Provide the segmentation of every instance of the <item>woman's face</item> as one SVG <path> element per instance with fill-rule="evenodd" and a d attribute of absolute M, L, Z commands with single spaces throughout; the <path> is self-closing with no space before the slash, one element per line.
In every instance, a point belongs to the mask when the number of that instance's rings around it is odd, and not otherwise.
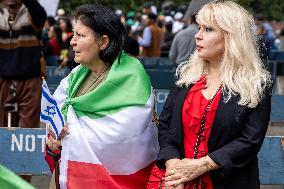
<path fill-rule="evenodd" d="M 55 37 L 54 30 L 54 28 L 55 27 L 51 26 L 48 31 L 48 37 L 50 38 Z"/>
<path fill-rule="evenodd" d="M 200 25 L 200 29 L 198 33 L 195 35 L 196 43 L 196 49 L 198 52 L 199 57 L 210 62 L 213 61 L 220 61 L 223 57 L 225 47 L 224 44 L 224 38 L 221 30 L 204 25 Z"/>
<path fill-rule="evenodd" d="M 80 20 L 78 20 L 75 25 L 74 30 L 74 35 L 70 43 L 73 47 L 73 52 L 74 50 L 75 56 L 74 61 L 81 64 L 86 66 L 90 65 L 94 62 L 99 59 L 99 56 L 100 48 L 97 41 L 95 34 L 92 29 L 83 24 Z"/>
<path fill-rule="evenodd" d="M 67 29 L 66 23 L 65 20 L 61 19 L 59 21 L 59 25 L 62 31 L 66 31 Z"/>

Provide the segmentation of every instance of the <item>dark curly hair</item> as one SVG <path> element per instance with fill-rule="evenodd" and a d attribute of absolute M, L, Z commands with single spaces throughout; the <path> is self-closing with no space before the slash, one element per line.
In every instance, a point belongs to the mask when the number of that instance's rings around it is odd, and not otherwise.
<path fill-rule="evenodd" d="M 109 8 L 99 4 L 86 4 L 77 8 L 74 15 L 76 20 L 80 20 L 83 24 L 90 28 L 99 36 L 106 35 L 109 37 L 109 45 L 104 50 L 100 51 L 99 56 L 103 61 L 112 64 L 118 55 L 120 60 L 121 51 L 125 48 L 126 44 L 127 33 L 124 26 L 121 22 L 118 16 Z"/>

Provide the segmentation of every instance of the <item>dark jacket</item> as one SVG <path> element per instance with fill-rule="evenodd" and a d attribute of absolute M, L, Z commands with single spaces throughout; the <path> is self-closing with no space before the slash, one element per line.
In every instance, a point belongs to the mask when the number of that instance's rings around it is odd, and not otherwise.
<path fill-rule="evenodd" d="M 46 19 L 46 13 L 44 9 L 37 0 L 22 0 L 23 4 L 19 10 L 17 15 L 13 22 L 9 24 L 8 20 L 10 15 L 7 8 L 3 8 L 0 14 L 0 78 L 5 79 L 28 79 L 41 76 L 41 65 L 40 61 L 41 55 L 41 47 L 39 39 L 40 37 L 41 31 Z"/>
<path fill-rule="evenodd" d="M 215 189 L 254 189 L 259 188 L 258 160 L 257 155 L 261 147 L 270 120 L 271 102 L 271 90 L 269 89 L 262 100 L 256 108 L 250 108 L 238 105 L 239 96 L 233 96 L 226 104 L 224 101 L 224 96 L 222 95 L 219 102 L 208 143 L 208 154 L 212 160 L 223 167 L 212 172 L 211 176 L 213 183 Z M 185 88 L 175 87 L 170 92 L 160 117 L 159 136 L 160 151 L 157 158 L 157 165 L 161 168 L 165 168 L 165 161 L 174 158 L 184 158 L 184 154 L 182 116 L 182 109 L 185 98 L 191 87 Z"/>

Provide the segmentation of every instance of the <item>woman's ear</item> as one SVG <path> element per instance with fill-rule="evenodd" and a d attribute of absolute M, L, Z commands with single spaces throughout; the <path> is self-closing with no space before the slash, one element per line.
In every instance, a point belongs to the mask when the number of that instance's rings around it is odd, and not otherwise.
<path fill-rule="evenodd" d="M 106 49 L 108 47 L 109 43 L 109 37 L 107 35 L 103 35 L 101 38 L 101 42 L 100 49 L 102 51 Z"/>

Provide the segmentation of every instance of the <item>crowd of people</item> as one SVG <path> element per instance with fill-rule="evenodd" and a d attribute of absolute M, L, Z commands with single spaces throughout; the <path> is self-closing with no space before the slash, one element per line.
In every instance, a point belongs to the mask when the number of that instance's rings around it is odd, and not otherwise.
<path fill-rule="evenodd" d="M 115 14 L 119 17 L 121 21 L 124 25 L 128 33 L 127 44 L 125 51 L 131 55 L 137 57 L 167 57 L 177 66 L 181 63 L 187 60 L 194 51 L 195 45 L 194 35 L 197 33 L 198 29 L 195 19 L 196 13 L 192 13 L 189 17 L 185 17 L 186 8 L 183 6 L 176 8 L 171 4 L 167 4 L 159 8 L 150 3 L 145 3 L 143 10 L 137 12 L 131 11 L 124 13 L 120 10 L 115 10 Z M 42 35 L 43 47 L 43 51 L 47 61 L 47 65 L 58 65 L 61 67 L 68 67 L 71 71 L 76 65 L 73 60 L 74 56 L 69 44 L 73 34 L 72 29 L 74 25 L 74 17 L 60 14 L 56 18 L 49 16 L 45 24 Z M 257 32 L 260 43 L 263 43 L 261 49 L 263 59 L 269 58 L 269 50 L 284 50 L 284 28 L 274 31 L 270 24 L 261 16 L 256 16 L 257 24 Z"/>
<path fill-rule="evenodd" d="M 187 8 L 181 7 L 175 10 L 170 5 L 163 7 L 163 14 L 158 14 L 157 8 L 150 3 L 145 3 L 143 10 L 140 12 L 129 11 L 126 15 L 120 10 L 115 10 L 115 14 L 119 17 L 121 21 L 124 25 L 128 34 L 127 41 L 127 45 L 124 50 L 131 55 L 137 57 L 168 57 L 175 34 L 187 27 L 189 22 L 183 20 L 183 16 Z M 49 15 L 46 22 L 42 33 L 43 47 L 43 51 L 47 61 L 47 65 L 55 65 L 57 64 L 62 67 L 67 66 L 71 69 L 76 65 L 73 60 L 74 56 L 69 44 L 73 34 L 72 29 L 74 25 L 74 16 L 59 15 L 55 18 Z M 194 41 L 191 35 L 191 41 Z M 58 56 L 56 58 L 49 58 Z"/>
<path fill-rule="evenodd" d="M 205 189 L 239 188 L 248 189 L 259 189 L 258 161 L 257 157 L 266 133 L 270 119 L 272 86 L 271 74 L 266 69 L 263 61 L 269 55 L 263 55 L 266 50 L 280 48 L 277 39 L 268 23 L 259 19 L 256 26 L 253 16 L 242 7 L 233 1 L 214 1 L 207 4 L 185 21 L 183 17 L 185 10 L 175 10 L 164 6 L 163 15 L 158 13 L 157 8 L 151 4 L 146 3 L 141 13 L 129 12 L 126 16 L 119 10 L 114 11 L 107 7 L 97 4 L 80 5 L 74 12 L 73 16 L 59 15 L 55 18 L 46 15 L 44 8 L 35 0 L 4 0 L 5 7 L 0 11 L 0 96 L 0 127 L 7 127 L 7 115 L 14 111 L 13 124 L 9 123 L 12 127 L 39 127 L 39 122 L 41 87 L 41 78 L 44 74 L 42 58 L 47 60 L 46 65 L 55 65 L 72 70 L 70 74 L 62 80 L 54 95 L 66 123 L 58 139 L 49 131 L 46 148 L 50 155 L 55 151 L 61 152 L 54 155 L 57 162 L 60 158 L 60 169 L 53 176 L 51 188 L 92 188 Z M 171 89 L 159 119 L 155 111 L 155 100 L 149 77 L 137 57 L 162 57 L 170 57 L 177 68 L 175 86 Z M 23 175 L 28 182 L 32 176 Z"/>

